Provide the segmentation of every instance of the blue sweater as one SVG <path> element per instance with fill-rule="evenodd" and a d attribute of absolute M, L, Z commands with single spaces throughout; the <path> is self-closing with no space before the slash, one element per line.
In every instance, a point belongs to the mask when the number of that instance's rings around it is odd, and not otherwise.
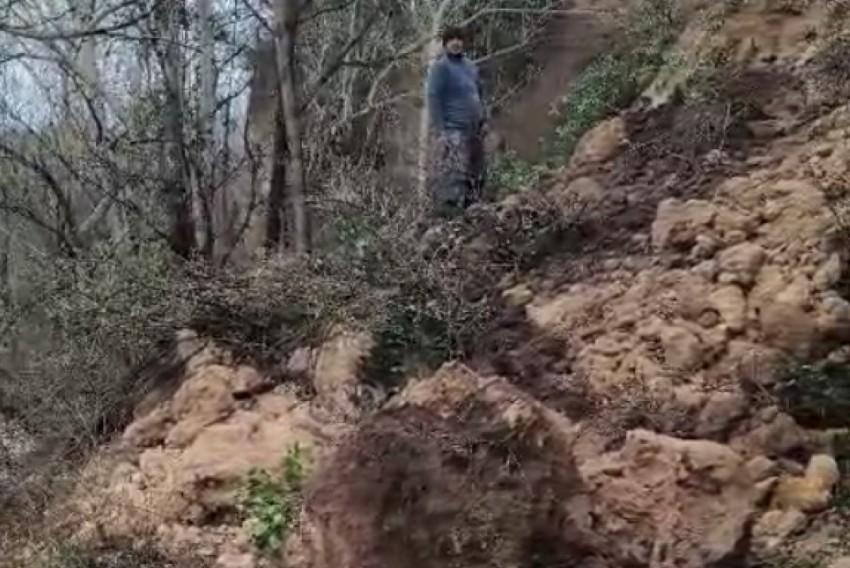
<path fill-rule="evenodd" d="M 432 128 L 439 132 L 454 130 L 473 132 L 479 128 L 484 118 L 484 110 L 480 77 L 477 66 L 464 56 L 449 56 L 444 54 L 430 67 L 427 83 L 427 95 L 429 100 Z"/>

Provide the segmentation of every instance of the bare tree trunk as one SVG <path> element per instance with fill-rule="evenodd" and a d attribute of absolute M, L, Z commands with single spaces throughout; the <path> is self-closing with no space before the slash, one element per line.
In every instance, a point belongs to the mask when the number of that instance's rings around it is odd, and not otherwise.
<path fill-rule="evenodd" d="M 283 121 L 285 126 L 289 159 L 287 167 L 289 195 L 292 213 L 292 239 L 295 253 L 306 253 L 309 247 L 308 220 L 306 197 L 306 181 L 301 130 L 300 111 L 297 92 L 295 40 L 297 35 L 299 8 L 299 0 L 276 0 L 277 34 L 275 46 Z"/>
<path fill-rule="evenodd" d="M 274 134 L 272 157 L 272 167 L 267 208 L 267 217 L 265 243 L 265 247 L 268 251 L 279 250 L 286 233 L 286 198 L 287 164 L 289 160 L 287 137 L 281 109 L 279 109 L 275 117 L 276 126 Z"/>
<path fill-rule="evenodd" d="M 170 218 L 171 227 L 169 233 L 171 246 L 175 253 L 187 258 L 191 256 L 196 247 L 191 208 L 191 203 L 187 172 L 185 166 L 184 148 L 183 99 L 184 75 L 180 31 L 183 0 L 168 0 L 161 3 L 158 11 L 160 27 L 164 32 L 165 46 L 158 51 L 165 84 L 164 127 L 164 171 L 163 192 Z"/>
<path fill-rule="evenodd" d="M 214 156 L 215 150 L 214 127 L 216 95 L 214 60 L 215 41 L 214 37 L 212 4 L 210 0 L 198 0 L 201 51 L 200 56 L 200 93 L 198 127 L 198 171 L 196 176 L 195 203 L 195 229 L 197 243 L 206 258 L 211 259 L 214 248 L 215 230 L 212 217 L 215 181 L 214 169 L 215 161 Z"/>

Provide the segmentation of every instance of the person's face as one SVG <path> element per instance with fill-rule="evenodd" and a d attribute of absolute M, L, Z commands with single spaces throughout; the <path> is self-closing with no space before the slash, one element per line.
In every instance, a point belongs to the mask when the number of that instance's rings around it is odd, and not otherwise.
<path fill-rule="evenodd" d="M 446 42 L 445 48 L 448 53 L 452 55 L 459 55 L 464 53 L 465 44 L 463 40 L 459 38 L 452 38 Z"/>

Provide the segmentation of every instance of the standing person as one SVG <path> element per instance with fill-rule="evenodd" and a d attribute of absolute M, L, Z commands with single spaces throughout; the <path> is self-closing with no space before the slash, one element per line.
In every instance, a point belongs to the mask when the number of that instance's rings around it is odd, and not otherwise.
<path fill-rule="evenodd" d="M 481 198 L 485 181 L 484 132 L 486 120 L 481 81 L 478 68 L 466 55 L 466 35 L 464 29 L 453 27 L 445 30 L 442 35 L 443 53 L 430 68 L 427 83 L 427 93 L 432 128 L 437 140 L 435 183 L 432 193 L 438 209 L 453 211 L 463 210 Z"/>

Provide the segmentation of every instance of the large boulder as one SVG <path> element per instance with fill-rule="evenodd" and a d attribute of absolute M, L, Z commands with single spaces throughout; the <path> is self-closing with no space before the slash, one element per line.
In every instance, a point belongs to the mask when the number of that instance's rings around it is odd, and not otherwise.
<path fill-rule="evenodd" d="M 620 117 L 616 117 L 609 120 L 603 121 L 585 134 L 578 143 L 570 161 L 570 167 L 579 168 L 583 166 L 605 162 L 616 156 L 628 140 L 625 121 Z"/>
<path fill-rule="evenodd" d="M 761 494 L 742 457 L 727 446 L 707 441 L 685 441 L 645 431 L 632 431 L 620 451 L 583 465 L 581 469 L 588 491 L 585 501 L 593 529 L 610 546 L 606 554 L 617 559 L 616 566 L 674 566 L 699 568 L 729 566 L 746 552 L 748 530 Z"/>

